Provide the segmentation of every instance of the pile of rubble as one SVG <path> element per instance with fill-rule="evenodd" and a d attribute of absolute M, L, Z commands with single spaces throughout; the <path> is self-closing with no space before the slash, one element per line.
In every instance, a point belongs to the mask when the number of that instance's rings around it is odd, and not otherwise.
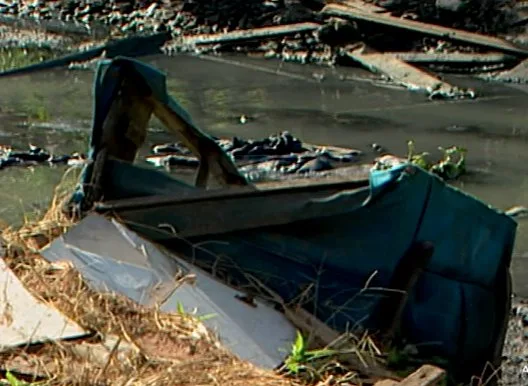
<path fill-rule="evenodd" d="M 424 91 L 431 98 L 474 98 L 477 93 L 448 83 L 432 72 L 424 70 L 484 73 L 491 79 L 513 82 L 526 82 L 528 49 L 528 6 L 527 2 L 508 0 L 431 0 L 425 1 L 403 0 L 380 0 L 373 2 L 358 0 L 325 1 L 321 0 L 252 0 L 248 1 L 228 0 L 206 1 L 189 0 L 179 1 L 36 1 L 0 2 L 0 24 L 21 23 L 23 16 L 39 21 L 39 25 L 54 33 L 62 30 L 66 33 L 88 34 L 106 28 L 112 36 L 129 36 L 136 33 L 164 32 L 170 35 L 162 47 L 166 54 L 185 52 L 199 53 L 242 52 L 267 58 L 277 58 L 281 60 L 331 65 L 341 63 L 360 65 L 408 89 Z"/>
<path fill-rule="evenodd" d="M 435 24 L 490 34 L 510 32 L 515 28 L 525 24 L 526 14 L 521 11 L 526 6 L 522 1 L 508 0 L 340 0 L 333 1 L 317 0 L 219 0 L 210 1 L 192 0 L 83 0 L 79 1 L 67 0 L 35 0 L 31 1 L 19 0 L 11 1 L 5 0 L 0 3 L 0 14 L 48 20 L 56 19 L 87 24 L 97 22 L 115 26 L 126 32 L 146 30 L 153 31 L 171 30 L 175 35 L 182 34 L 212 33 L 242 29 L 247 29 L 302 22 L 321 21 L 319 13 L 327 3 L 341 3 L 345 5 L 360 6 L 365 10 L 386 11 L 394 15 Z"/>

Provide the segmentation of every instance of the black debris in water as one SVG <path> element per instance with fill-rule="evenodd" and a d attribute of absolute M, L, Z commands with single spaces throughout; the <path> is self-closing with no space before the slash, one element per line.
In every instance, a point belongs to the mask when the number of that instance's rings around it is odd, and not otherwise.
<path fill-rule="evenodd" d="M 364 155 L 361 151 L 353 149 L 328 146 L 328 147 L 308 144 L 291 135 L 287 130 L 261 139 L 244 139 L 237 137 L 230 139 L 214 138 L 217 143 L 233 160 L 242 174 L 251 181 L 278 180 L 295 175 L 300 176 L 313 175 L 321 176 L 334 173 L 346 172 L 346 166 L 359 163 Z M 75 153 L 68 155 L 54 155 L 41 148 L 30 145 L 29 150 L 14 150 L 6 146 L 0 148 L 0 169 L 12 166 L 54 165 L 59 164 L 74 166 L 83 166 L 87 160 L 83 154 Z M 145 157 L 146 162 L 169 171 L 177 172 L 199 167 L 199 159 L 180 142 L 155 145 L 151 148 L 151 154 Z M 415 154 L 410 161 L 447 181 L 456 179 L 465 172 L 465 160 L 462 152 L 456 147 L 445 149 L 444 158 L 436 162 L 427 161 L 422 154 Z M 383 168 L 404 162 L 404 159 L 389 154 L 385 148 L 378 144 L 371 144 L 372 150 L 384 156 L 378 157 L 372 167 Z M 513 209 L 508 212 L 513 216 L 519 216 Z"/>
<path fill-rule="evenodd" d="M 275 174 L 303 174 L 330 170 L 341 165 L 358 161 L 363 153 L 357 150 L 342 149 L 330 150 L 324 147 L 306 145 L 286 131 L 258 140 L 247 140 L 235 137 L 231 140 L 216 139 L 217 143 L 238 165 L 242 173 L 251 180 L 256 180 Z M 152 147 L 155 156 L 147 157 L 148 161 L 158 166 L 171 167 L 196 167 L 199 163 L 198 159 L 193 156 L 188 149 L 179 143 L 171 143 Z"/>
<path fill-rule="evenodd" d="M 9 147 L 4 147 L 0 148 L 0 169 L 12 166 L 30 166 L 42 164 L 55 165 L 59 164 L 70 165 L 75 165 L 84 163 L 85 159 L 84 155 L 78 153 L 74 153 L 70 155 L 62 155 L 56 156 L 38 147 L 30 145 L 29 150 L 14 150 Z"/>

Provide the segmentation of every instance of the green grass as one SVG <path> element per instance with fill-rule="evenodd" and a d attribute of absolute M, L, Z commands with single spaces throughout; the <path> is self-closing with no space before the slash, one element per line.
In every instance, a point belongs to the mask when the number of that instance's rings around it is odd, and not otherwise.
<path fill-rule="evenodd" d="M 17 386 L 33 386 L 42 385 L 45 383 L 39 382 L 32 382 L 32 383 L 21 380 L 18 379 L 15 375 L 8 371 L 6 373 L 5 380 L 0 380 L 0 384 L 2 385 Z"/>
<path fill-rule="evenodd" d="M 308 350 L 306 341 L 303 335 L 298 330 L 296 339 L 292 346 L 291 351 L 285 362 L 285 367 L 288 373 L 294 375 L 298 375 L 303 372 L 314 370 L 311 366 L 315 360 L 324 359 L 333 357 L 337 355 L 338 351 L 330 349 L 324 349 Z"/>
<path fill-rule="evenodd" d="M 32 49 L 12 47 L 14 48 L 2 47 L 0 50 L 0 71 L 4 71 L 37 63 L 55 57 L 50 49 L 37 48 Z"/>

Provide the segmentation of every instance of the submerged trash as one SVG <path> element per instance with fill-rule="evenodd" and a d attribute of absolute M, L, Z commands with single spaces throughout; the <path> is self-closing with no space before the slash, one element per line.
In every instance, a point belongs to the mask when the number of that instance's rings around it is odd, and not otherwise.
<path fill-rule="evenodd" d="M 368 69 L 376 73 L 379 73 L 387 77 L 392 81 L 409 89 L 427 93 L 430 99 L 452 98 L 450 99 L 475 98 L 475 92 L 469 89 L 465 90 L 459 89 L 422 70 L 412 66 L 394 56 L 376 52 L 370 48 L 363 46 L 361 48 L 347 49 L 343 50 L 344 55 L 358 62 Z"/>
<path fill-rule="evenodd" d="M 346 164 L 359 161 L 362 153 L 357 150 L 333 147 L 325 147 L 305 144 L 286 131 L 260 140 L 246 140 L 236 137 L 231 140 L 223 139 L 215 140 L 220 146 L 236 163 L 241 173 L 251 180 L 266 178 L 271 178 L 276 174 L 300 174 L 334 169 L 342 164 Z M 157 145 L 153 147 L 153 152 L 157 156 L 148 156 L 147 161 L 157 166 L 172 167 L 176 166 L 185 167 L 195 167 L 199 165 L 199 160 L 184 146 L 180 143 L 170 143 L 172 144 Z"/>

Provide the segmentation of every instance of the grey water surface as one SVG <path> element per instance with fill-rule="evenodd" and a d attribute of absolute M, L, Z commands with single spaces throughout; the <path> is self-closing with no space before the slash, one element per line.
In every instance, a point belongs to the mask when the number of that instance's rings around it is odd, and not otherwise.
<path fill-rule="evenodd" d="M 517 85 L 492 84 L 462 76 L 448 76 L 449 81 L 460 86 L 473 87 L 481 94 L 477 100 L 451 101 L 430 101 L 423 95 L 380 83 L 369 73 L 353 68 L 329 68 L 241 57 L 211 58 L 157 56 L 143 59 L 168 73 L 168 90 L 191 114 L 200 127 L 216 136 L 262 137 L 285 129 L 307 142 L 356 148 L 374 157 L 370 145 L 376 142 L 399 156 L 406 154 L 408 140 L 413 139 L 418 150 L 439 155 L 436 147 L 461 146 L 468 148 L 468 166 L 471 173 L 454 184 L 496 208 L 505 209 L 517 205 L 528 205 L 528 88 Z M 70 71 L 62 69 L 0 80 L 0 143 L 25 148 L 30 142 L 57 153 L 87 152 L 92 112 L 92 71 Z M 65 168 L 40 166 L 27 169 L 9 168 L 0 171 L 0 200 L 0 218 L 7 223 L 19 223 L 26 214 L 47 207 L 55 185 L 60 181 Z M 520 219 L 513 263 L 514 287 L 519 296 L 528 297 L 528 220 Z M 149 144 L 170 141 L 171 136 L 154 129 L 149 138 Z M 241 114 L 249 117 L 245 124 L 240 123 Z M 152 128 L 159 128 L 159 124 L 153 121 Z"/>

